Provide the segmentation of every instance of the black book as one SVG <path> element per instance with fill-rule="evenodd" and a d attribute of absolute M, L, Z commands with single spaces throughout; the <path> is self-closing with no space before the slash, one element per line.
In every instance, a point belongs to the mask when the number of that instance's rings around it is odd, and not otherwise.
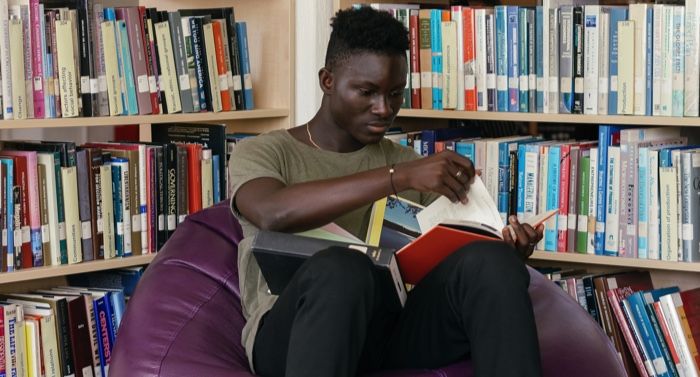
<path fill-rule="evenodd" d="M 584 89 L 583 85 L 584 75 L 584 61 L 583 57 L 584 47 L 584 34 L 583 13 L 583 9 L 580 5 L 573 8 L 573 35 L 574 51 L 573 68 L 574 90 L 574 97 L 572 113 L 579 114 L 583 114 L 584 104 Z"/>
<path fill-rule="evenodd" d="M 252 251 L 272 294 L 279 295 L 285 288 L 295 273 L 307 258 L 320 251 L 332 247 L 349 248 L 368 255 L 376 266 L 376 277 L 381 289 L 389 297 L 393 298 L 389 304 L 391 308 L 399 308 L 403 306 L 407 295 L 403 281 L 398 268 L 393 249 L 370 246 L 362 243 L 348 243 L 308 237 L 299 235 L 261 230 L 253 240 Z"/>
<path fill-rule="evenodd" d="M 194 56 L 196 77 L 200 95 L 200 109 L 205 110 L 201 103 L 206 103 L 206 111 L 213 111 L 209 85 L 209 81 L 206 56 L 204 46 L 203 25 L 206 21 L 202 18 L 198 17 L 191 17 L 190 20 L 191 38 Z"/>

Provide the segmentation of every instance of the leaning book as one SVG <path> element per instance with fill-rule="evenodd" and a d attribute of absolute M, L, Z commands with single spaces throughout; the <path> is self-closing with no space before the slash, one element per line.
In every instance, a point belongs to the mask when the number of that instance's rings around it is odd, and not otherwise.
<path fill-rule="evenodd" d="M 291 280 L 294 274 L 306 259 L 319 251 L 332 247 L 342 247 L 352 249 L 367 255 L 375 263 L 380 288 L 386 292 L 386 297 L 392 297 L 391 307 L 398 308 L 404 305 L 406 298 L 406 290 L 398 268 L 393 249 L 370 246 L 359 242 L 355 243 L 309 237 L 301 235 L 276 232 L 262 230 L 255 237 L 252 247 L 252 252 L 258 264 L 272 294 L 279 295 Z"/>

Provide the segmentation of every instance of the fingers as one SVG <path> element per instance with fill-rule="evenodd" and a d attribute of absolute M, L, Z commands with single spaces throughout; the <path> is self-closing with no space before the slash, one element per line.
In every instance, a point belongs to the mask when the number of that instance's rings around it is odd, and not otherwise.
<path fill-rule="evenodd" d="M 524 249 L 532 247 L 536 242 L 538 238 L 537 233 L 533 227 L 528 224 L 520 224 L 515 216 L 511 216 L 509 219 L 510 221 L 510 225 L 515 233 L 516 235 L 516 242 L 518 246 Z"/>
<path fill-rule="evenodd" d="M 445 191 L 450 195 L 442 194 L 449 198 L 453 203 L 458 201 L 466 203 L 467 187 L 458 179 L 453 176 L 449 175 L 443 179 L 444 192 Z"/>
<path fill-rule="evenodd" d="M 468 158 L 453 152 L 448 154 L 450 161 L 458 170 L 462 172 L 458 178 L 466 184 L 471 182 L 476 174 L 473 162 Z"/>

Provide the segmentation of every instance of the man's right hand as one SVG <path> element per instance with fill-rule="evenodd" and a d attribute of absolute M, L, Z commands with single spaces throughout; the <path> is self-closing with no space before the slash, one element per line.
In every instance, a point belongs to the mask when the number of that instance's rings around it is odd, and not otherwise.
<path fill-rule="evenodd" d="M 398 192 L 410 189 L 422 192 L 435 192 L 443 195 L 454 202 L 460 201 L 466 204 L 467 198 L 467 193 L 475 175 L 474 165 L 471 160 L 452 151 L 445 151 L 417 160 L 396 164 L 395 183 Z"/>

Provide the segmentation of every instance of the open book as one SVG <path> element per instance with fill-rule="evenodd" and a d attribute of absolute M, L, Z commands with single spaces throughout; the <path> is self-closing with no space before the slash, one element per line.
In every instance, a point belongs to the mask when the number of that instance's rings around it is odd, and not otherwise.
<path fill-rule="evenodd" d="M 481 179 L 476 176 L 467 196 L 468 200 L 466 204 L 452 202 L 445 197 L 441 197 L 425 208 L 417 204 L 393 196 L 378 202 L 374 206 L 385 206 L 384 210 L 375 210 L 375 215 L 383 212 L 383 221 L 379 222 L 375 217 L 371 223 L 366 242 L 380 247 L 397 249 L 396 258 L 405 283 L 415 284 L 450 254 L 460 247 L 474 241 L 503 239 L 501 231 L 504 225 L 495 203 L 488 193 Z M 522 221 L 536 227 L 558 211 L 553 210 Z M 515 233 L 511 230 L 511 235 L 515 239 Z"/>

